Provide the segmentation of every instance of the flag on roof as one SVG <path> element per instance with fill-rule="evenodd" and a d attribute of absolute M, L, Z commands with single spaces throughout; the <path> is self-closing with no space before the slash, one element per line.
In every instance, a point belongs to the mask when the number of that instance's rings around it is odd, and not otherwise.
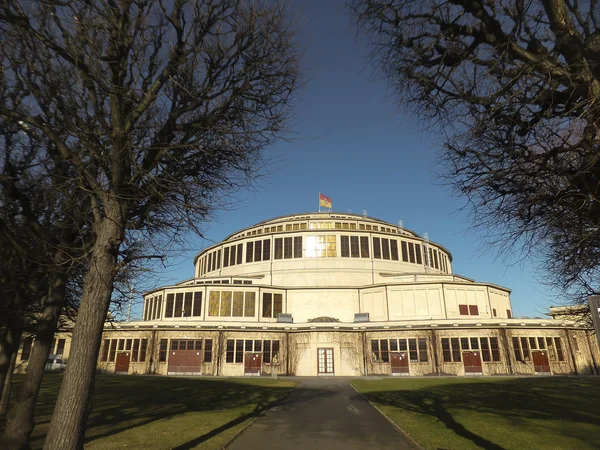
<path fill-rule="evenodd" d="M 319 202 L 319 206 L 322 207 L 330 209 L 332 208 L 332 203 L 331 199 L 323 194 L 320 193 L 319 195 L 320 199 Z"/>

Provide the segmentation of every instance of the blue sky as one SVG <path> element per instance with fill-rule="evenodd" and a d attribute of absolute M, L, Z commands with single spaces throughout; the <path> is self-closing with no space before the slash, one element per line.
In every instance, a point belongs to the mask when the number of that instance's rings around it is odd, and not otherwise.
<path fill-rule="evenodd" d="M 193 277 L 193 258 L 200 249 L 222 239 L 231 233 L 266 219 L 288 214 L 317 211 L 319 191 L 332 198 L 334 212 L 363 213 L 393 223 L 402 220 L 405 227 L 421 234 L 428 231 L 430 239 L 443 245 L 452 252 L 454 272 L 474 279 L 498 284 L 512 289 L 511 298 L 515 316 L 541 316 L 551 304 L 556 304 L 560 301 L 542 285 L 531 261 L 516 263 L 497 258 L 493 250 L 482 249 L 481 238 L 470 231 L 468 218 L 458 210 L 465 202 L 453 197 L 436 174 L 444 170 L 438 164 L 440 152 L 439 139 L 425 130 L 424 124 L 408 111 L 404 111 L 397 106 L 384 81 L 377 79 L 367 61 L 367 48 L 359 43 L 342 0 L 294 1 L 291 7 L 301 28 L 298 40 L 306 50 L 304 65 L 306 83 L 301 91 L 294 113 L 292 141 L 279 143 L 265 152 L 265 157 L 273 161 L 269 168 L 270 175 L 260 180 L 256 190 L 237 194 L 237 207 L 219 213 L 213 222 L 206 224 L 205 240 L 191 235 L 188 243 L 189 251 L 169 260 L 166 268 L 152 281 L 160 285 Z"/>

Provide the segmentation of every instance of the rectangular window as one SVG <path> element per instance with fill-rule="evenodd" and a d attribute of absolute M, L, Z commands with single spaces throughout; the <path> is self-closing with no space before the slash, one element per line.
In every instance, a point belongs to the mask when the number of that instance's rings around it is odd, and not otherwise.
<path fill-rule="evenodd" d="M 110 348 L 108 360 L 110 362 L 114 362 L 115 360 L 117 345 L 117 340 L 115 339 L 111 339 L 111 343 Z"/>
<path fill-rule="evenodd" d="M 424 338 L 419 338 L 418 341 L 419 357 L 419 361 L 422 362 L 426 362 L 428 361 L 427 348 L 427 340 Z"/>
<path fill-rule="evenodd" d="M 469 315 L 479 315 L 478 310 L 478 306 L 476 305 L 469 305 Z"/>
<path fill-rule="evenodd" d="M 237 253 L 236 251 L 236 247 L 235 245 L 231 247 L 230 264 L 232 266 L 236 264 L 236 257 Z"/>
<path fill-rule="evenodd" d="M 237 245 L 237 265 L 242 264 L 243 256 L 243 243 L 242 245 L 241 243 Z"/>
<path fill-rule="evenodd" d="M 223 259 L 223 266 L 224 268 L 229 266 L 230 254 L 229 256 L 230 249 L 229 247 L 225 247 L 223 251 L 224 258 Z"/>
<path fill-rule="evenodd" d="M 160 341 L 159 354 L 159 362 L 166 362 L 168 345 L 168 340 L 166 339 L 161 339 Z"/>
<path fill-rule="evenodd" d="M 109 349 L 110 345 L 110 341 L 109 339 L 105 339 L 103 342 L 103 348 L 101 357 L 101 361 L 105 362 L 106 361 L 108 360 Z"/>
<path fill-rule="evenodd" d="M 181 293 L 176 293 L 175 298 L 175 306 L 174 317 L 181 317 L 182 315 L 183 297 L 184 297 L 183 293 L 179 292 Z"/>
<path fill-rule="evenodd" d="M 407 344 L 406 339 L 398 339 L 399 347 L 399 351 L 407 351 L 408 349 L 408 348 Z"/>
<path fill-rule="evenodd" d="M 391 242 L 390 243 L 391 259 L 395 261 L 399 261 L 398 246 L 397 240 L 393 239 L 389 241 Z"/>
<path fill-rule="evenodd" d="M 134 339 L 133 343 L 132 356 L 132 360 L 133 362 L 137 362 L 139 353 L 140 339 Z M 176 340 L 175 343 L 177 342 Z"/>
<path fill-rule="evenodd" d="M 255 304 L 255 292 L 247 292 L 245 293 L 245 297 L 244 316 L 247 317 L 254 317 L 256 309 Z"/>
<path fill-rule="evenodd" d="M 407 242 L 405 241 L 401 241 L 402 259 L 403 262 L 407 262 L 409 261 L 408 256 L 408 251 Z"/>
<path fill-rule="evenodd" d="M 390 259 L 389 244 L 389 239 L 383 238 L 381 239 L 381 243 L 382 255 L 383 259 L 388 260 Z"/>
<path fill-rule="evenodd" d="M 272 362 L 271 361 L 271 341 L 269 340 L 264 340 L 263 343 L 263 363 L 267 364 Z"/>
<path fill-rule="evenodd" d="M 530 337 L 529 340 L 529 345 L 531 350 L 536 350 L 537 348 L 537 342 L 535 338 L 534 337 Z"/>
<path fill-rule="evenodd" d="M 271 259 L 271 253 L 270 255 L 271 249 L 271 241 L 270 239 L 267 239 L 263 240 L 263 249 L 262 260 L 265 261 L 270 261 Z"/>
<path fill-rule="evenodd" d="M 255 340 L 254 343 L 254 351 L 257 352 L 262 352 L 262 341 L 260 340 Z"/>
<path fill-rule="evenodd" d="M 368 258 L 370 257 L 369 252 L 369 241 L 368 236 L 360 236 L 360 244 L 361 258 Z"/>
<path fill-rule="evenodd" d="M 507 315 L 507 318 L 512 318 L 512 315 L 511 310 L 507 309 L 506 311 Z"/>
<path fill-rule="evenodd" d="M 455 362 L 461 362 L 461 353 L 459 339 L 457 338 L 451 338 L 452 354 L 454 363 Z"/>
<path fill-rule="evenodd" d="M 209 308 L 208 315 L 211 316 L 219 316 L 220 298 L 220 292 L 218 291 L 211 291 L 209 295 Z"/>
<path fill-rule="evenodd" d="M 245 346 L 244 351 L 247 352 L 252 352 L 253 350 L 253 340 L 245 340 Z"/>
<path fill-rule="evenodd" d="M 284 239 L 284 259 L 291 259 L 293 254 L 293 242 L 292 237 L 287 237 L 285 238 Z"/>
<path fill-rule="evenodd" d="M 349 236 L 344 236 L 343 234 L 340 238 L 341 253 L 341 257 L 350 257 L 350 245 Z"/>
<path fill-rule="evenodd" d="M 462 315 L 469 315 L 469 310 L 468 305 L 460 304 L 459 307 L 459 314 Z"/>
<path fill-rule="evenodd" d="M 521 337 L 521 347 L 523 355 L 524 360 L 529 360 L 530 356 L 529 348 L 528 343 L 528 339 L 525 337 Z"/>
<path fill-rule="evenodd" d="M 156 317 L 157 319 L 161 317 L 162 311 L 162 295 L 159 295 L 158 298 L 157 312 Z"/>
<path fill-rule="evenodd" d="M 302 258 L 302 238 L 301 236 L 298 236 L 294 237 L 294 258 Z"/>
<path fill-rule="evenodd" d="M 244 341 L 242 340 L 236 340 L 235 362 L 236 363 L 242 363 L 243 361 L 244 347 Z"/>
<path fill-rule="evenodd" d="M 216 252 L 217 254 L 217 262 L 216 269 L 220 269 L 221 265 L 221 249 L 220 249 Z"/>
<path fill-rule="evenodd" d="M 274 259 L 282 259 L 283 257 L 283 238 L 276 238 L 275 241 L 275 250 Z"/>
<path fill-rule="evenodd" d="M 232 291 L 222 291 L 221 294 L 220 317 L 231 317 L 232 313 Z"/>
<path fill-rule="evenodd" d="M 422 264 L 422 248 L 421 244 L 415 244 L 416 259 L 416 263 L 418 264 Z"/>
<path fill-rule="evenodd" d="M 409 255 L 409 259 L 411 263 L 415 263 L 416 262 L 415 255 L 414 243 L 410 242 L 408 244 Z"/>
<path fill-rule="evenodd" d="M 201 316 L 202 314 L 202 291 L 198 291 L 194 292 L 194 302 L 192 315 L 196 317 Z"/>
<path fill-rule="evenodd" d="M 271 362 L 274 363 L 278 362 L 279 358 L 279 355 L 280 343 L 278 340 L 274 340 L 273 342 L 272 340 L 271 358 Z"/>
<path fill-rule="evenodd" d="M 234 362 L 235 350 L 235 340 L 231 339 L 226 340 L 226 363 L 232 363 Z"/>
<path fill-rule="evenodd" d="M 357 236 L 351 236 L 350 239 L 350 251 L 351 257 L 356 258 L 360 257 L 359 242 L 359 237 Z"/>
<path fill-rule="evenodd" d="M 452 355 L 450 347 L 450 339 L 448 338 L 442 338 L 441 343 L 442 341 L 442 345 L 443 361 L 446 362 L 452 362 Z"/>
<path fill-rule="evenodd" d="M 125 350 L 127 351 L 131 351 L 132 347 L 132 339 L 126 339 Z"/>
<path fill-rule="evenodd" d="M 500 360 L 500 354 L 498 342 L 498 338 L 496 337 L 491 337 L 489 338 L 492 357 L 492 361 L 497 362 L 501 361 Z"/>
<path fill-rule="evenodd" d="M 65 353 L 64 352 L 66 341 L 65 339 L 58 339 L 57 347 L 56 350 L 56 354 L 61 356 Z"/>
<path fill-rule="evenodd" d="M 123 351 L 124 349 L 125 343 L 125 339 L 119 339 L 118 344 L 118 351 Z"/>
<path fill-rule="evenodd" d="M 256 241 L 254 245 L 254 261 L 256 262 L 260 262 L 262 257 L 262 241 L 260 240 L 258 241 Z"/>
<path fill-rule="evenodd" d="M 470 350 L 469 342 L 469 338 L 465 338 L 467 337 L 463 338 L 460 338 L 461 349 L 464 351 L 466 350 Z"/>
<path fill-rule="evenodd" d="M 415 339 L 408 339 L 409 349 L 410 361 L 413 362 L 417 362 L 418 360 L 417 340 Z"/>
<path fill-rule="evenodd" d="M 266 317 L 271 318 L 272 316 L 272 294 L 270 293 L 263 293 L 263 302 L 262 317 Z"/>
<path fill-rule="evenodd" d="M 557 359 L 560 361 L 564 361 L 564 355 L 563 353 L 561 340 L 559 337 L 555 337 L 557 338 L 554 338 L 556 354 L 557 354 Z"/>
<path fill-rule="evenodd" d="M 381 361 L 379 349 L 379 341 L 377 340 L 371 340 L 372 362 L 379 362 Z"/>
<path fill-rule="evenodd" d="M 497 317 L 497 310 L 495 309 L 492 310 L 493 314 L 493 317 Z"/>
<path fill-rule="evenodd" d="M 282 313 L 282 294 L 276 294 L 273 294 L 273 318 L 277 318 L 280 313 Z"/>
<path fill-rule="evenodd" d="M 380 238 L 374 237 L 373 238 L 373 257 L 377 259 L 381 259 L 381 247 Z"/>
<path fill-rule="evenodd" d="M 167 294 L 166 308 L 165 313 L 165 317 L 169 317 L 167 318 L 173 317 L 174 296 L 174 295 L 175 294 L 169 293 L 171 294 Z"/>
<path fill-rule="evenodd" d="M 212 362 L 212 339 L 207 339 L 205 340 L 204 351 L 204 363 L 208 363 Z"/>
<path fill-rule="evenodd" d="M 470 346 L 471 350 L 479 350 L 479 342 L 477 338 L 470 338 Z"/>
<path fill-rule="evenodd" d="M 398 340 L 396 339 L 390 339 L 389 342 L 390 346 L 390 350 L 391 352 L 395 352 L 398 351 Z"/>
<path fill-rule="evenodd" d="M 195 341 L 195 350 L 197 351 L 201 351 L 202 349 L 202 340 L 200 339 Z"/>
<path fill-rule="evenodd" d="M 232 316 L 235 317 L 242 317 L 244 312 L 244 292 L 237 292 L 237 291 L 233 293 L 233 307 Z"/>
<path fill-rule="evenodd" d="M 383 362 L 389 362 L 389 357 L 388 340 L 384 339 L 385 340 L 380 340 L 381 360 Z"/>
<path fill-rule="evenodd" d="M 575 336 L 572 336 L 573 348 L 574 350 L 578 352 L 580 351 L 577 339 Z"/>
<path fill-rule="evenodd" d="M 183 316 L 186 317 L 191 317 L 192 313 L 193 299 L 193 292 L 187 292 L 185 293 L 184 302 L 184 307 Z"/>
<path fill-rule="evenodd" d="M 246 263 L 250 263 L 253 262 L 253 249 L 254 243 L 252 242 L 247 242 L 246 245 Z"/>
<path fill-rule="evenodd" d="M 436 249 L 433 249 L 433 264 L 436 269 L 439 269 L 438 258 L 438 253 Z"/>
<path fill-rule="evenodd" d="M 512 339 L 515 358 L 516 361 L 523 362 L 523 359 L 520 347 L 520 342 L 518 337 L 513 337 Z"/>
<path fill-rule="evenodd" d="M 482 360 L 485 362 L 489 362 L 491 361 L 489 345 L 488 338 L 484 337 L 481 337 L 480 340 L 481 348 Z"/>

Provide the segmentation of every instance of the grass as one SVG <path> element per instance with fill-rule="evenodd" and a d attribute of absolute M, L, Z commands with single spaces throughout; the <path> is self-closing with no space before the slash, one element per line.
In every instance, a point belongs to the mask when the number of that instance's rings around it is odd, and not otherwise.
<path fill-rule="evenodd" d="M 232 378 L 226 379 L 99 375 L 96 380 L 94 407 L 87 428 L 85 449 L 116 449 L 121 448 L 136 449 L 213 449 L 220 448 L 262 411 L 297 385 L 293 382 L 263 378 Z M 33 449 L 42 447 L 62 377 L 62 375 L 46 374 L 36 409 L 36 426 L 32 435 Z"/>
<path fill-rule="evenodd" d="M 600 379 L 581 377 L 546 377 L 542 378 L 421 378 L 405 379 L 353 380 L 352 385 L 426 449 L 478 449 L 483 448 L 492 450 L 513 449 L 561 449 L 600 449 Z"/>

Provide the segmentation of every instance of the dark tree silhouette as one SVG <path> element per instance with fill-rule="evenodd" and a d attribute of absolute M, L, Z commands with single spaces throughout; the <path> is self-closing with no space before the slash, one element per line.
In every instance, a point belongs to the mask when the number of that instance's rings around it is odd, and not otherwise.
<path fill-rule="evenodd" d="M 486 231 L 493 242 L 505 250 L 523 249 L 541 256 L 551 284 L 572 292 L 588 293 L 599 292 L 600 242 L 600 3 L 596 0 L 533 0 L 350 0 L 349 4 L 359 30 L 370 38 L 373 63 L 388 80 L 399 103 L 410 106 L 415 113 L 432 121 L 443 133 L 447 180 L 458 193 L 467 197 L 476 227 Z"/>
<path fill-rule="evenodd" d="M 94 375 L 101 335 L 119 265 L 119 255 L 128 230 L 144 230 L 146 236 L 168 232 L 176 235 L 197 227 L 218 204 L 219 196 L 248 184 L 261 166 L 261 151 L 282 136 L 299 79 L 299 53 L 293 40 L 294 30 L 282 7 L 273 1 L 218 0 L 190 1 L 109 0 L 20 2 L 5 0 L 0 3 L 0 46 L 2 54 L 0 117 L 20 124 L 25 132 L 42 136 L 48 143 L 48 156 L 57 165 L 64 164 L 74 171 L 80 192 L 85 192 L 89 216 L 90 246 L 86 256 L 82 296 L 73 335 L 70 357 L 45 444 L 45 449 L 81 449 L 92 396 Z"/>

